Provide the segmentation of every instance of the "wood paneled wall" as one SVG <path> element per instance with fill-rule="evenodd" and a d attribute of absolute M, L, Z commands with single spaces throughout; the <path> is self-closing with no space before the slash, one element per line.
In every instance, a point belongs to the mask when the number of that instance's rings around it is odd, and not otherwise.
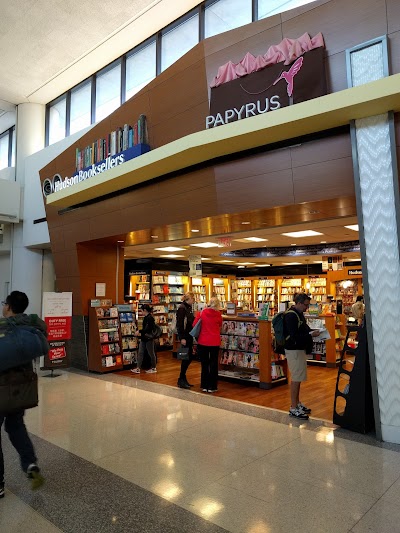
<path fill-rule="evenodd" d="M 236 161 L 215 165 L 155 184 L 149 184 L 135 190 L 62 215 L 53 207 L 46 207 L 52 249 L 54 256 L 59 290 L 72 290 L 74 294 L 74 314 L 86 313 L 85 300 L 94 297 L 94 284 L 99 275 L 115 284 L 115 247 L 103 248 L 85 243 L 92 240 L 126 234 L 135 230 L 226 213 L 237 213 L 250 210 L 354 195 L 350 137 L 344 134 L 277 151 L 255 155 Z M 321 0 L 293 10 L 231 31 L 203 41 L 112 114 L 96 126 L 41 171 L 42 180 L 57 173 L 69 177 L 75 172 L 75 147 L 82 148 L 126 123 L 134 124 L 141 113 L 147 116 L 151 148 L 156 148 L 183 136 L 204 129 L 209 109 L 209 84 L 216 74 L 219 66 L 230 60 L 239 62 L 248 51 L 254 54 L 265 53 L 270 45 L 277 44 L 285 37 L 298 37 L 306 32 L 313 36 L 321 30 L 326 43 L 326 74 L 330 93 L 346 88 L 345 49 L 389 32 L 392 73 L 400 72 L 400 9 L 398 0 Z"/>

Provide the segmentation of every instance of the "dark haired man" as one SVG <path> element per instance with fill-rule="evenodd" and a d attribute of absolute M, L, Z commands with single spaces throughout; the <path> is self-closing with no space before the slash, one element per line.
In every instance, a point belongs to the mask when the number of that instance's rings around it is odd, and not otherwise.
<path fill-rule="evenodd" d="M 299 398 L 301 381 L 302 382 L 307 380 L 307 354 L 312 353 L 312 337 L 319 335 L 319 330 L 312 331 L 307 324 L 303 313 L 308 309 L 310 302 L 310 296 L 305 293 L 297 293 L 294 299 L 295 304 L 284 314 L 285 353 L 291 377 L 290 389 L 291 393 L 291 406 L 289 410 L 289 415 L 301 419 L 308 420 L 311 410 L 301 403 Z"/>
<path fill-rule="evenodd" d="M 32 481 L 32 489 L 38 488 L 43 484 L 44 480 L 40 473 L 34 448 L 25 426 L 24 421 L 24 411 L 23 410 L 10 414 L 4 414 L 0 413 L 0 431 L 3 424 L 12 444 L 19 454 L 22 469 Z M 19 291 L 13 291 L 7 296 L 6 300 L 2 302 L 3 308 L 2 313 L 4 318 L 0 318 L 0 336 L 4 336 L 7 332 L 12 324 L 18 326 L 33 326 L 45 335 L 46 333 L 46 324 L 36 315 L 26 315 L 24 313 L 29 304 L 28 296 L 24 293 Z M 1 443 L 1 432 L 0 434 L 0 498 L 4 497 L 4 461 Z M 2 355 L 0 352 L 0 373 L 3 369 L 2 366 Z M 16 358 L 16 364 L 14 368 L 21 366 Z M 29 365 L 33 365 L 30 361 Z"/>

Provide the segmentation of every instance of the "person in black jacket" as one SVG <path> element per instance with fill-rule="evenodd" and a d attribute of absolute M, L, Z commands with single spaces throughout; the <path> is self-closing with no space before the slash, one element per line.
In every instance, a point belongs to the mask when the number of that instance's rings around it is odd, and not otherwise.
<path fill-rule="evenodd" d="M 37 463 L 37 459 L 33 445 L 26 428 L 24 421 L 24 409 L 19 411 L 10 413 L 0 413 L 0 498 L 3 498 L 5 494 L 4 485 L 4 461 L 1 443 L 1 428 L 4 422 L 4 429 L 8 433 L 10 440 L 20 457 L 21 468 L 31 480 L 31 484 L 32 489 L 37 489 L 42 485 L 44 481 Z M 29 304 L 28 296 L 24 293 L 19 291 L 12 291 L 2 303 L 3 307 L 2 313 L 4 318 L 0 319 L 0 336 L 7 335 L 7 329 L 11 324 L 17 326 L 32 326 L 38 331 L 38 335 L 43 338 L 43 354 L 32 354 L 32 360 L 39 355 L 44 355 L 48 350 L 47 342 L 45 338 L 46 332 L 46 324 L 35 315 L 27 315 L 24 313 Z M 28 362 L 25 361 L 23 365 L 19 364 L 16 357 L 17 364 L 12 367 L 8 364 L 7 368 L 21 368 L 26 367 L 32 369 L 32 361 Z M 7 362 L 7 353 L 3 359 Z M 6 367 L 0 364 L 1 369 Z"/>
<path fill-rule="evenodd" d="M 304 293 L 298 293 L 294 299 L 295 304 L 285 313 L 284 318 L 285 354 L 291 376 L 291 382 L 290 386 L 291 396 L 291 406 L 289 410 L 289 415 L 298 418 L 307 420 L 312 410 L 301 403 L 299 398 L 301 382 L 307 380 L 307 354 L 311 354 L 313 344 L 312 337 L 319 335 L 319 330 L 312 331 L 307 324 L 303 313 L 308 309 L 310 302 L 310 296 Z"/>
<path fill-rule="evenodd" d="M 194 292 L 188 292 L 183 296 L 183 300 L 177 310 L 176 325 L 178 337 L 182 345 L 189 347 L 189 360 L 181 360 L 181 369 L 177 384 L 178 387 L 188 389 L 193 386 L 187 381 L 186 372 L 193 358 L 193 338 L 189 333 L 193 327 L 194 317 L 192 309 L 192 306 L 194 302 Z"/>
<path fill-rule="evenodd" d="M 155 346 L 154 337 L 155 320 L 152 314 L 152 306 L 145 304 L 140 307 L 144 314 L 142 329 L 140 333 L 140 341 L 138 353 L 137 368 L 131 370 L 132 373 L 140 373 L 146 349 L 151 359 L 151 368 L 145 372 L 148 373 L 157 373 L 156 364 Z"/>

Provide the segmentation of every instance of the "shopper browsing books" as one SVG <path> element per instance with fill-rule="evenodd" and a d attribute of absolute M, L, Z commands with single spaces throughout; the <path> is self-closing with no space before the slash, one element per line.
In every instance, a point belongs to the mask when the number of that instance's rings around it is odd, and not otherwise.
<path fill-rule="evenodd" d="M 304 293 L 297 293 L 294 299 L 294 305 L 285 313 L 284 318 L 285 354 L 291 376 L 290 390 L 291 392 L 291 406 L 288 415 L 302 419 L 308 419 L 311 410 L 300 402 L 300 386 L 302 382 L 307 380 L 307 354 L 311 354 L 313 345 L 312 338 L 319 335 L 319 330 L 312 331 L 306 322 L 304 314 L 310 303 L 310 297 Z"/>
<path fill-rule="evenodd" d="M 203 392 L 208 392 L 212 393 L 217 391 L 218 373 L 218 357 L 221 340 L 222 317 L 220 312 L 221 304 L 217 297 L 212 297 L 207 307 L 195 318 L 193 325 L 195 325 L 201 317 L 201 330 L 198 339 L 198 351 L 201 362 L 201 388 Z"/>
<path fill-rule="evenodd" d="M 156 366 L 155 343 L 154 337 L 155 323 L 154 317 L 152 315 L 152 306 L 145 304 L 141 306 L 144 316 L 142 329 L 140 333 L 140 339 L 137 362 L 137 368 L 131 370 L 131 372 L 140 374 L 141 368 L 146 349 L 151 359 L 151 368 L 145 372 L 148 373 L 157 373 Z"/>
<path fill-rule="evenodd" d="M 365 311 L 365 306 L 363 302 L 363 296 L 357 296 L 356 302 L 352 305 L 351 310 L 351 314 L 357 321 L 358 325 L 361 325 L 364 317 Z"/>
<path fill-rule="evenodd" d="M 177 383 L 178 387 L 188 389 L 192 386 L 187 380 L 186 375 L 187 370 L 193 358 L 193 337 L 189 334 L 193 326 L 194 318 L 192 307 L 194 300 L 194 292 L 187 292 L 183 297 L 182 302 L 178 308 L 176 320 L 176 325 L 178 337 L 182 345 L 188 347 L 189 351 L 188 354 L 190 359 L 181 361 L 181 366 L 180 375 Z"/>

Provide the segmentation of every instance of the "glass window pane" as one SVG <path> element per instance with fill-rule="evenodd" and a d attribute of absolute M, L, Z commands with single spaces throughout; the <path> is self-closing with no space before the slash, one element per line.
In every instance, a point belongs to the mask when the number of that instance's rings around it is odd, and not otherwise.
<path fill-rule="evenodd" d="M 162 35 L 161 46 L 161 70 L 163 71 L 176 61 L 192 48 L 199 42 L 199 18 L 197 14 L 192 17 L 173 29 Z"/>
<path fill-rule="evenodd" d="M 220 0 L 205 8 L 205 38 L 210 37 L 218 34 L 244 25 L 252 22 L 252 0 Z"/>
<path fill-rule="evenodd" d="M 49 145 L 50 145 L 64 138 L 65 138 L 66 114 L 66 97 L 50 107 L 49 112 Z"/>
<path fill-rule="evenodd" d="M 7 134 L 0 137 L 0 170 L 5 168 L 8 167 L 8 157 L 9 139 L 9 135 Z"/>
<path fill-rule="evenodd" d="M 70 126 L 70 135 L 90 125 L 91 123 L 91 85 L 90 81 L 70 92 L 71 94 Z"/>
<path fill-rule="evenodd" d="M 126 64 L 126 101 L 152 80 L 156 77 L 156 45 L 155 41 L 147 46 L 127 57 Z"/>
<path fill-rule="evenodd" d="M 268 17 L 309 3 L 316 0 L 258 0 L 258 18 L 260 19 Z"/>
<path fill-rule="evenodd" d="M 15 167 L 16 149 L 16 130 L 14 126 L 12 134 L 12 153 L 11 166 L 14 167 Z"/>
<path fill-rule="evenodd" d="M 121 105 L 120 91 L 121 83 L 121 64 L 119 63 L 102 73 L 96 75 L 96 114 L 95 121 L 97 122 L 102 120 Z"/>

